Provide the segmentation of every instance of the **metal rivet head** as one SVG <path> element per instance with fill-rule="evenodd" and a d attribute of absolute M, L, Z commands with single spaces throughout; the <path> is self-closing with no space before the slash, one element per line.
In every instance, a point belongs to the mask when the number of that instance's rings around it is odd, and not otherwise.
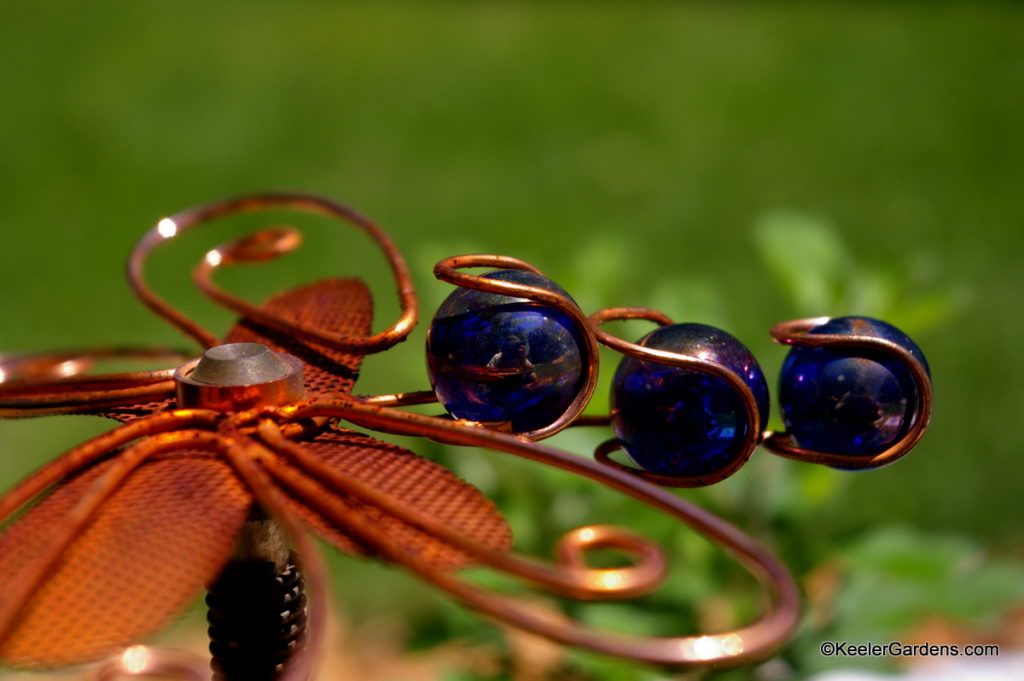
<path fill-rule="evenodd" d="M 296 357 L 283 353 L 278 353 L 259 343 L 232 343 L 210 348 L 200 357 L 184 364 L 175 373 L 178 406 L 182 408 L 196 407 L 229 411 L 238 411 L 261 405 L 269 406 L 288 404 L 305 398 L 302 362 Z"/>
<path fill-rule="evenodd" d="M 288 375 L 290 368 L 265 346 L 258 343 L 244 342 L 221 345 L 208 349 L 200 359 L 189 377 L 194 381 L 210 385 L 227 386 L 252 385 L 278 380 Z"/>

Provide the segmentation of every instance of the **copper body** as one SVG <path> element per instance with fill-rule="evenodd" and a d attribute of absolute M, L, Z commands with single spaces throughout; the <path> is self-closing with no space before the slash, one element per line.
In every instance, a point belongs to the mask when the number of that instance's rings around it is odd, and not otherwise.
<path fill-rule="evenodd" d="M 271 389 L 213 391 L 189 383 L 190 362 L 177 370 L 179 408 L 168 399 L 174 392 L 174 369 L 103 377 L 76 375 L 87 363 L 70 367 L 71 376 L 53 377 L 50 369 L 63 355 L 0 358 L 0 416 L 87 412 L 126 422 L 51 461 L 0 497 L 0 524 L 10 521 L 0 543 L 0 660 L 30 666 L 67 664 L 93 659 L 157 630 L 184 603 L 178 592 L 197 589 L 224 565 L 252 501 L 279 522 L 300 555 L 310 598 L 309 644 L 282 675 L 286 681 L 306 681 L 320 648 L 326 607 L 326 572 L 309 530 L 341 550 L 398 562 L 475 610 L 554 640 L 642 662 L 683 668 L 750 664 L 771 655 L 791 638 L 800 617 L 799 589 L 783 563 L 736 527 L 658 486 L 681 483 L 620 465 L 608 457 L 618 443 L 605 442 L 592 461 L 534 442 L 569 425 L 601 425 L 607 417 L 580 416 L 596 384 L 598 342 L 643 359 L 708 371 L 732 384 L 742 397 L 749 423 L 758 424 L 757 404 L 742 380 L 723 367 L 694 358 L 639 347 L 606 334 L 599 326 L 609 320 L 642 318 L 664 325 L 671 321 L 656 311 L 634 308 L 606 309 L 586 318 L 574 303 L 548 291 L 467 274 L 467 267 L 535 268 L 520 260 L 498 256 L 459 256 L 437 263 L 436 276 L 455 285 L 492 291 L 559 308 L 578 322 L 588 342 L 585 388 L 563 417 L 547 428 L 517 436 L 464 422 L 406 412 L 395 407 L 434 401 L 432 393 L 420 391 L 357 398 L 349 395 L 362 355 L 386 349 L 409 334 L 417 318 L 416 299 L 403 258 L 380 228 L 342 204 L 312 196 L 283 194 L 242 197 L 188 210 L 161 221 L 143 237 L 128 263 L 129 280 L 146 305 L 207 348 L 220 341 L 151 292 L 143 277 L 145 258 L 164 241 L 201 223 L 231 213 L 279 207 L 310 211 L 356 224 L 382 248 L 394 275 L 401 314 L 385 331 L 371 332 L 369 292 L 356 280 L 330 280 L 279 294 L 257 308 L 227 293 L 212 283 L 218 267 L 276 257 L 299 244 L 295 230 L 273 227 L 209 252 L 194 272 L 195 281 L 211 297 L 243 316 L 225 341 L 261 342 L 304 367 L 307 398 L 300 401 L 295 383 Z M 643 637 L 593 629 L 575 621 L 543 619 L 517 599 L 461 580 L 454 570 L 472 562 L 489 566 L 567 598 L 597 600 L 632 598 L 656 590 L 671 567 L 667 556 L 649 540 L 621 527 L 591 526 L 575 529 L 560 540 L 553 563 L 512 551 L 510 531 L 496 508 L 473 488 L 413 452 L 340 427 L 343 420 L 374 431 L 420 436 L 450 444 L 495 450 L 566 470 L 628 495 L 672 517 L 726 549 L 763 584 L 769 596 L 761 619 L 734 631 L 667 637 Z M 92 561 L 159 565 L 170 559 L 159 546 L 141 558 L 136 549 L 98 544 L 98 534 L 145 513 L 145 492 L 181 488 L 187 484 L 205 484 L 202 509 L 187 504 L 168 512 L 189 551 L 173 575 L 147 575 L 149 590 L 96 576 Z M 87 629 L 51 634 L 53 623 L 74 611 L 98 607 L 70 586 L 83 581 L 110 608 L 135 608 L 136 618 L 96 620 Z M 904 440 L 875 459 L 897 459 L 919 439 L 930 414 L 930 391 L 922 389 L 920 412 Z M 798 321 L 772 330 L 785 343 L 880 343 L 871 340 L 802 335 L 808 324 Z M 838 459 L 794 448 L 784 434 L 765 434 L 767 447 L 785 456 L 829 464 Z M 626 568 L 599 569 L 587 566 L 588 549 L 617 548 L 632 559 Z M 924 389 L 928 384 L 922 368 L 900 349 L 884 347 L 909 365 Z M 763 439 L 757 428 L 750 428 L 739 466 Z M 707 479 L 682 481 L 684 485 L 706 484 L 731 475 L 735 467 Z M 109 674 L 132 673 L 116 662 Z M 213 524 L 220 535 L 203 534 Z"/>

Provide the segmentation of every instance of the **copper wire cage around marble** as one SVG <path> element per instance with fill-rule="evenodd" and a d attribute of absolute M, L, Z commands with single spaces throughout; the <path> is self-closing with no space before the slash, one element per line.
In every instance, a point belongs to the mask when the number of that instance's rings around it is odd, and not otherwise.
<path fill-rule="evenodd" d="M 326 572 L 310 531 L 340 550 L 400 564 L 471 608 L 549 639 L 636 661 L 678 668 L 745 665 L 769 657 L 788 641 L 799 623 L 799 592 L 787 568 L 767 550 L 727 522 L 662 488 L 712 483 L 734 472 L 760 444 L 784 456 L 846 466 L 850 458 L 801 450 L 786 435 L 761 432 L 757 403 L 746 384 L 729 369 L 709 361 L 625 343 L 599 328 L 605 321 L 640 318 L 664 325 L 671 321 L 656 311 L 633 308 L 604 309 L 587 318 L 571 299 L 546 289 L 469 274 L 467 268 L 537 269 L 513 257 L 476 255 L 447 258 L 436 265 L 435 276 L 457 286 L 507 295 L 561 311 L 580 328 L 586 372 L 578 396 L 556 422 L 525 434 L 406 411 L 398 407 L 434 401 L 433 392 L 419 391 L 360 397 L 351 394 L 362 356 L 386 350 L 408 336 L 418 320 L 417 301 L 407 266 L 392 240 L 373 222 L 335 201 L 307 195 L 263 194 L 216 202 L 162 219 L 144 235 L 127 262 L 129 281 L 146 305 L 207 349 L 223 343 L 256 342 L 301 360 L 305 397 L 282 402 L 237 392 L 235 407 L 208 408 L 175 404 L 175 368 L 111 375 L 90 375 L 94 360 L 124 356 L 182 363 L 188 354 L 140 347 L 0 357 L 0 417 L 95 413 L 123 424 L 59 456 L 0 497 L 0 662 L 26 667 L 51 667 L 94 660 L 142 639 L 169 622 L 225 565 L 254 503 L 280 525 L 290 539 L 306 576 L 310 601 L 305 645 L 286 665 L 278 678 L 293 681 L 309 679 L 324 636 Z M 424 437 L 443 443 L 501 451 L 584 476 L 666 513 L 728 551 L 763 584 L 768 596 L 762 617 L 734 631 L 654 638 L 597 630 L 571 620 L 546 618 L 511 595 L 494 592 L 459 577 L 458 568 L 472 564 L 491 567 L 563 597 L 585 600 L 629 599 L 654 591 L 669 572 L 668 558 L 651 541 L 627 529 L 603 525 L 578 528 L 561 537 L 552 562 L 517 553 L 501 512 L 471 485 L 406 449 L 341 426 L 345 421 L 371 431 Z M 596 384 L 599 343 L 642 359 L 698 369 L 727 381 L 741 397 L 748 428 L 735 465 L 710 477 L 680 479 L 648 473 L 612 460 L 615 439 L 600 445 L 592 461 L 536 442 L 568 426 L 606 424 L 607 417 L 580 416 Z M 370 293 L 358 279 L 327 279 L 283 292 L 256 307 L 218 287 L 213 278 L 220 267 L 275 258 L 299 246 L 300 234 L 292 228 L 269 228 L 209 251 L 192 273 L 200 290 L 241 316 L 222 341 L 161 299 L 145 282 L 144 264 L 153 250 L 185 231 L 223 215 L 284 208 L 324 215 L 360 228 L 381 248 L 392 270 L 401 316 L 383 331 L 372 332 Z M 910 429 L 874 462 L 895 460 L 918 442 L 931 414 L 930 382 L 917 360 L 898 346 L 871 338 L 807 336 L 807 320 L 780 325 L 772 332 L 781 343 L 869 346 L 908 365 L 921 393 Z M 184 667 L 147 651 L 144 664 L 126 654 L 103 677 Z M 631 559 L 625 568 L 590 568 L 585 553 L 594 548 L 616 548 Z"/>

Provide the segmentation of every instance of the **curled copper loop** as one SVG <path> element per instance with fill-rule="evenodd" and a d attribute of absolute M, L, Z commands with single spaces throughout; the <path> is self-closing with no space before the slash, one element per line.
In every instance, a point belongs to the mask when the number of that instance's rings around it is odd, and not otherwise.
<path fill-rule="evenodd" d="M 909 427 L 897 441 L 883 451 L 873 455 L 846 455 L 815 451 L 799 447 L 788 433 L 767 432 L 763 445 L 772 453 L 793 459 L 849 469 L 875 468 L 894 462 L 911 450 L 920 441 L 931 419 L 933 390 L 930 378 L 921 362 L 902 346 L 889 340 L 868 336 L 831 334 L 809 334 L 808 330 L 829 322 L 829 316 L 788 321 L 775 325 L 770 332 L 774 341 L 781 344 L 805 347 L 824 347 L 862 349 L 898 360 L 909 370 L 919 393 Z"/>
<path fill-rule="evenodd" d="M 114 681 L 126 677 L 149 676 L 170 677 L 190 681 L 209 681 L 209 662 L 196 655 L 174 650 L 142 645 L 133 645 L 103 662 L 97 669 L 94 677 L 96 681 Z"/>
<path fill-rule="evenodd" d="M 125 360 L 171 361 L 178 363 L 187 357 L 186 352 L 161 348 L 112 347 L 56 352 L 0 355 L 0 417 L 19 417 L 73 413 L 164 398 L 174 394 L 173 369 L 99 374 L 86 373 L 98 362 Z"/>
<path fill-rule="evenodd" d="M 598 342 L 616 351 L 640 360 L 697 371 L 717 377 L 726 382 L 739 397 L 743 406 L 746 423 L 745 436 L 738 455 L 723 469 L 706 474 L 694 476 L 673 476 L 653 473 L 626 465 L 609 458 L 611 453 L 621 449 L 622 443 L 616 439 L 608 440 L 597 447 L 593 456 L 601 463 L 663 486 L 680 487 L 694 487 L 710 485 L 730 476 L 746 463 L 762 439 L 760 427 L 760 413 L 755 396 L 744 380 L 729 368 L 714 361 L 669 351 L 646 347 L 623 340 L 601 329 L 601 325 L 608 321 L 642 320 L 652 321 L 660 326 L 666 326 L 673 323 L 671 319 L 659 311 L 640 307 L 622 307 L 599 310 L 588 318 Z"/>
<path fill-rule="evenodd" d="M 572 299 L 555 292 L 534 286 L 480 276 L 458 271 L 459 269 L 482 267 L 523 270 L 544 276 L 540 270 L 526 262 L 509 256 L 487 255 L 463 255 L 450 257 L 439 261 L 434 268 L 434 277 L 456 286 L 523 299 L 537 305 L 556 309 L 570 317 L 576 324 L 585 345 L 582 349 L 585 374 L 580 392 L 559 418 L 547 426 L 527 432 L 516 434 L 521 438 L 539 440 L 550 436 L 569 426 L 582 413 L 595 389 L 598 375 L 598 347 L 592 328 L 584 314 Z"/>
<path fill-rule="evenodd" d="M 362 481 L 339 473 L 284 436 L 276 424 L 269 420 L 262 423 L 259 430 L 260 437 L 271 450 L 286 457 L 309 475 L 306 479 L 280 467 L 270 468 L 272 475 L 303 498 L 321 507 L 340 492 L 376 507 L 449 543 L 480 562 L 523 579 L 532 581 L 557 594 L 581 600 L 603 600 L 632 598 L 650 593 L 662 583 L 667 574 L 667 563 L 659 547 L 646 538 L 624 529 L 608 526 L 593 526 L 577 529 L 562 537 L 557 548 L 558 564 L 544 563 L 537 559 L 488 549 L 433 517 L 408 506 Z M 605 569 L 589 568 L 584 555 L 588 548 L 615 548 L 626 553 L 634 560 L 629 567 Z"/>
<path fill-rule="evenodd" d="M 394 277 L 401 311 L 398 320 L 388 328 L 374 335 L 363 337 L 346 337 L 284 319 L 231 295 L 213 283 L 212 274 L 218 266 L 266 260 L 281 255 L 298 246 L 298 233 L 285 227 L 265 230 L 210 251 L 194 273 L 195 280 L 202 290 L 217 302 L 247 318 L 255 319 L 261 323 L 341 350 L 371 353 L 385 350 L 405 338 L 415 325 L 418 317 L 418 306 L 410 274 L 404 260 L 391 238 L 373 222 L 345 205 L 322 197 L 303 194 L 258 194 L 229 199 L 188 209 L 161 220 L 143 236 L 130 255 L 127 266 L 128 280 L 135 292 L 153 311 L 207 348 L 218 344 L 218 338 L 174 308 L 150 289 L 144 279 L 144 265 L 150 253 L 160 245 L 199 224 L 230 215 L 272 209 L 288 209 L 319 214 L 359 227 L 372 239 L 385 255 Z"/>
<path fill-rule="evenodd" d="M 296 409 L 292 418 L 326 416 L 345 419 L 362 426 L 426 437 L 451 444 L 480 447 L 506 452 L 569 471 L 626 494 L 683 522 L 734 555 L 770 592 L 774 604 L 760 620 L 732 632 L 679 637 L 643 637 L 596 630 L 574 621 L 555 621 L 540 616 L 510 596 L 494 593 L 427 564 L 381 533 L 366 520 L 346 513 L 332 496 L 325 497 L 321 511 L 346 528 L 361 542 L 393 561 L 402 563 L 431 583 L 475 609 L 510 624 L 557 641 L 629 659 L 674 667 L 727 666 L 751 663 L 767 657 L 784 645 L 799 623 L 800 601 L 797 585 L 783 564 L 755 541 L 720 518 L 647 481 L 614 468 L 508 434 L 482 428 L 468 428 L 448 420 L 375 405 L 366 405 L 352 399 L 332 402 L 314 402 Z M 568 540 L 576 544 L 570 551 L 604 540 L 598 534 Z"/>

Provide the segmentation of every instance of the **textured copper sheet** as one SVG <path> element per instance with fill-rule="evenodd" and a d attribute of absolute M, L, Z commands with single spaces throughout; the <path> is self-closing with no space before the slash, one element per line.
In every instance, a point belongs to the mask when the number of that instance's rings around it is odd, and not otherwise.
<path fill-rule="evenodd" d="M 355 279 L 326 279 L 275 295 L 263 305 L 263 309 L 298 323 L 346 336 L 364 337 L 370 335 L 372 316 L 372 298 L 364 283 Z M 276 351 L 294 355 L 303 361 L 307 391 L 320 393 L 331 391 L 350 392 L 357 377 L 362 355 L 337 350 L 246 320 L 236 324 L 228 333 L 223 342 L 259 342 Z"/>
<path fill-rule="evenodd" d="M 474 487 L 464 482 L 446 469 L 407 450 L 362 434 L 348 431 L 329 431 L 307 445 L 306 449 L 336 470 L 371 485 L 417 511 L 445 522 L 485 547 L 497 550 L 508 550 L 512 542 L 511 531 L 494 505 Z M 443 569 L 456 569 L 469 561 L 464 554 L 438 539 L 375 508 L 339 494 L 352 512 L 366 516 L 384 533 L 400 543 L 420 560 Z M 306 505 L 291 497 L 290 505 L 314 531 L 338 549 L 351 553 L 364 554 L 364 550 L 345 535 L 344 529 L 332 526 Z"/>

